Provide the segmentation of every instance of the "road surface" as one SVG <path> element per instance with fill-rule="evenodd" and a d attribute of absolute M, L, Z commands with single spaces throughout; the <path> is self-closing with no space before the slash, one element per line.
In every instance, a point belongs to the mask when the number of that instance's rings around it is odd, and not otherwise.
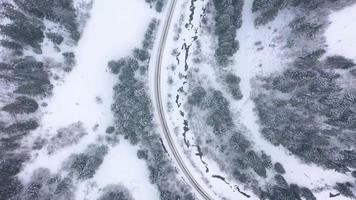
<path fill-rule="evenodd" d="M 190 184 L 201 196 L 204 200 L 214 200 L 201 186 L 192 175 L 182 159 L 175 145 L 172 137 L 165 117 L 161 93 L 161 76 L 162 60 L 165 48 L 165 44 L 166 42 L 169 29 L 176 4 L 178 0 L 171 0 L 170 3 L 168 13 L 164 23 L 163 32 L 161 35 L 158 48 L 158 51 L 155 68 L 154 83 L 154 92 L 156 108 L 158 113 L 159 121 L 167 143 L 171 152 L 179 167 Z"/>

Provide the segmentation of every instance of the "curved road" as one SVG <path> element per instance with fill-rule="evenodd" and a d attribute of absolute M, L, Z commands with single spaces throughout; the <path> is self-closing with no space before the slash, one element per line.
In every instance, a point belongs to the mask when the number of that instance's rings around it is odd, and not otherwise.
<path fill-rule="evenodd" d="M 160 124 L 166 140 L 173 155 L 181 170 L 184 174 L 186 178 L 194 189 L 200 194 L 203 199 L 208 200 L 214 200 L 201 186 L 194 178 L 192 174 L 189 171 L 181 157 L 175 145 L 172 137 L 170 133 L 169 128 L 165 116 L 164 111 L 161 94 L 161 76 L 162 60 L 168 33 L 174 11 L 177 1 L 178 0 L 171 0 L 169 7 L 168 14 L 165 20 L 163 32 L 160 38 L 155 71 L 154 79 L 154 92 L 156 108 L 158 113 Z"/>

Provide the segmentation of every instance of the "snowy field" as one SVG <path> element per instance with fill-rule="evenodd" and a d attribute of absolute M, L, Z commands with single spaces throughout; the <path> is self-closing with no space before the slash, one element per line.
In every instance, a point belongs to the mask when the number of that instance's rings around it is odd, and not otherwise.
<path fill-rule="evenodd" d="M 339 11 L 336 11 L 329 16 L 330 24 L 325 34 L 328 47 L 327 52 L 328 55 L 342 55 L 355 61 L 356 61 L 356 55 L 355 51 L 356 47 L 356 20 L 352 20 L 356 18 L 356 4 L 351 6 L 343 9 Z"/>
<path fill-rule="evenodd" d="M 45 102 L 48 104 L 41 122 L 41 127 L 32 134 L 38 137 L 49 138 L 53 137 L 57 130 L 77 122 L 81 122 L 86 134 L 78 143 L 59 150 L 49 155 L 45 148 L 33 154 L 35 158 L 26 165 L 20 176 L 23 180 L 27 180 L 35 169 L 42 167 L 48 168 L 55 173 L 60 171 L 62 162 L 72 154 L 82 152 L 89 144 L 98 143 L 108 144 L 99 139 L 105 135 L 106 128 L 113 125 L 113 116 L 110 108 L 113 101 L 113 87 L 118 79 L 108 71 L 107 65 L 108 61 L 129 55 L 133 48 L 140 45 L 143 38 L 143 34 L 154 12 L 143 0 L 132 0 L 128 2 L 124 0 L 98 0 L 93 2 L 93 7 L 89 14 L 91 16 L 84 30 L 83 34 L 75 51 L 76 59 L 76 64 L 71 72 L 55 85 L 52 97 Z M 135 199 L 158 199 L 157 189 L 149 182 L 147 168 L 142 160 L 138 159 L 136 155 L 137 148 L 129 144 L 125 140 L 121 140 L 117 145 L 110 146 L 104 161 L 93 178 L 78 185 L 77 199 L 83 199 L 97 197 L 95 191 L 109 184 L 123 184 L 131 191 Z M 91 188 L 94 182 L 95 187 Z"/>

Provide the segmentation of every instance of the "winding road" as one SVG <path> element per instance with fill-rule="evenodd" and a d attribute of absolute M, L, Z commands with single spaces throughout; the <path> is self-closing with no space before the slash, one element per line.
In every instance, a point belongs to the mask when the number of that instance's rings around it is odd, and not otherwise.
<path fill-rule="evenodd" d="M 161 35 L 158 47 L 158 52 L 156 60 L 154 79 L 154 92 L 156 108 L 158 113 L 159 121 L 167 143 L 171 152 L 179 167 L 190 184 L 201 196 L 204 200 L 214 200 L 202 187 L 196 180 L 187 167 L 184 162 L 175 145 L 166 120 L 162 101 L 161 88 L 161 75 L 162 61 L 166 42 L 173 15 L 177 2 L 177 0 L 171 0 L 169 7 L 168 13 L 164 23 L 163 32 Z"/>

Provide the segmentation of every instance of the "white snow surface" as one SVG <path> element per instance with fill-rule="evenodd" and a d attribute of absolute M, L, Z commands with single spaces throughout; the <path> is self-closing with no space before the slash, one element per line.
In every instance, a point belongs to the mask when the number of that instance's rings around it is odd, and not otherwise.
<path fill-rule="evenodd" d="M 125 140 L 121 140 L 120 144 L 110 149 L 108 154 L 105 158 L 103 163 L 98 170 L 95 175 L 90 181 L 86 182 L 81 185 L 82 189 L 78 191 L 77 195 L 77 199 L 97 199 L 100 193 L 97 189 L 90 191 L 91 183 L 95 183 L 98 188 L 103 188 L 108 185 L 115 184 L 121 184 L 128 188 L 131 192 L 134 199 L 151 200 L 155 200 L 159 198 L 159 193 L 156 186 L 152 185 L 147 178 L 148 173 L 149 174 L 145 161 L 137 159 L 137 153 L 138 147 L 132 147 L 132 145 Z"/>
<path fill-rule="evenodd" d="M 58 129 L 76 122 L 81 121 L 88 134 L 78 143 L 72 146 L 64 148 L 50 155 L 43 149 L 34 154 L 34 159 L 28 163 L 20 174 L 20 178 L 25 182 L 28 181 L 33 171 L 40 167 L 49 168 L 53 173 L 60 172 L 61 164 L 70 154 L 83 152 L 89 144 L 98 143 L 98 137 L 104 135 L 107 127 L 113 125 L 113 115 L 110 108 L 113 102 L 113 87 L 118 81 L 117 77 L 109 72 L 107 62 L 129 55 L 134 47 L 140 47 L 145 31 L 150 20 L 154 16 L 154 12 L 144 0 L 95 0 L 88 20 L 78 45 L 74 52 L 76 56 L 76 64 L 71 72 L 60 82 L 56 82 L 53 92 L 53 96 L 47 100 L 48 105 L 44 110 L 41 127 L 34 131 L 28 141 L 40 136 L 47 138 L 52 137 Z M 122 184 L 129 188 L 135 198 L 145 200 L 150 199 L 154 200 L 159 198 L 157 188 L 149 182 L 147 168 L 143 162 L 136 157 L 136 148 L 124 141 L 120 141 L 115 147 L 109 146 L 109 151 L 97 173 L 89 182 L 94 182 L 100 189 L 109 184 Z M 86 192 L 81 190 L 87 190 L 86 183 L 80 183 L 77 192 L 77 199 L 84 199 Z M 97 102 L 97 98 L 101 99 L 102 103 Z M 95 196 L 96 194 L 88 193 Z"/>
<path fill-rule="evenodd" d="M 328 17 L 331 23 L 325 33 L 326 40 L 328 45 L 327 52 L 328 55 L 341 55 L 348 58 L 352 59 L 356 62 L 356 21 L 353 19 L 356 19 L 356 4 L 345 8 L 339 11 L 333 13 Z"/>

